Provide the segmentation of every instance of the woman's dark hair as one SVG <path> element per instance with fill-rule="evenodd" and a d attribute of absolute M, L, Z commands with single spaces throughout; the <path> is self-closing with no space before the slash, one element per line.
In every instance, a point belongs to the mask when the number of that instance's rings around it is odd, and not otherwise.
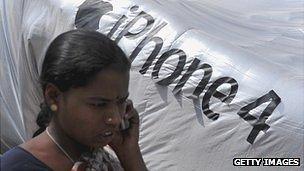
<path fill-rule="evenodd" d="M 98 32 L 94 31 L 82 30 L 77 29 L 75 30 L 69 31 L 62 34 L 55 38 L 49 46 L 46 52 L 40 76 L 40 82 L 44 93 L 47 83 L 51 83 L 56 86 L 59 90 L 63 92 L 67 91 L 71 88 L 81 87 L 87 85 L 92 80 L 93 80 L 98 72 L 106 68 L 110 68 L 122 72 L 128 72 L 130 69 L 130 62 L 124 53 L 115 42 Z M 51 119 L 53 113 L 45 102 L 41 104 L 41 110 L 38 115 L 36 122 L 40 128 L 34 133 L 33 137 L 37 136 L 45 130 Z"/>

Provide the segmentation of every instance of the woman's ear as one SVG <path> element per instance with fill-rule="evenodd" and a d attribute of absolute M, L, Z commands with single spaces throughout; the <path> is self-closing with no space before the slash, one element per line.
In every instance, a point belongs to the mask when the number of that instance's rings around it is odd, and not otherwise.
<path fill-rule="evenodd" d="M 49 82 L 46 86 L 44 93 L 44 95 L 47 105 L 54 105 L 52 104 L 58 105 L 59 101 L 59 98 L 62 93 L 54 84 L 50 83 Z"/>

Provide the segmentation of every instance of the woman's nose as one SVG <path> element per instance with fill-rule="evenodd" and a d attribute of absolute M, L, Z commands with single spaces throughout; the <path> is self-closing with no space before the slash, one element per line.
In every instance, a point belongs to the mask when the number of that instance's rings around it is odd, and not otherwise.
<path fill-rule="evenodd" d="M 107 123 L 105 124 L 111 125 L 115 125 L 115 126 L 120 124 L 122 121 L 122 120 L 121 116 L 120 116 L 116 114 L 115 115 L 111 115 L 107 117 L 105 122 Z"/>
<path fill-rule="evenodd" d="M 122 114 L 121 116 L 119 109 L 118 111 L 118 107 L 113 107 L 115 108 L 111 109 L 111 112 L 110 110 L 106 117 L 106 121 L 105 119 L 106 124 L 113 125 L 117 125 L 119 126 L 122 121 Z"/>

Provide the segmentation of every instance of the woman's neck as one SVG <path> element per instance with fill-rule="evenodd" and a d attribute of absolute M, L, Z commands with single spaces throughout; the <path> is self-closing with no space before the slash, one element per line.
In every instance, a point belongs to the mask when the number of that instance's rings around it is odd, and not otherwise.
<path fill-rule="evenodd" d="M 50 137 L 58 147 L 63 153 L 67 153 L 64 155 L 68 155 L 67 157 L 72 159 L 75 162 L 79 160 L 81 156 L 81 154 L 90 150 L 89 148 L 83 145 L 82 145 L 66 134 L 66 133 L 58 123 L 54 121 L 52 121 L 47 129 Z"/>

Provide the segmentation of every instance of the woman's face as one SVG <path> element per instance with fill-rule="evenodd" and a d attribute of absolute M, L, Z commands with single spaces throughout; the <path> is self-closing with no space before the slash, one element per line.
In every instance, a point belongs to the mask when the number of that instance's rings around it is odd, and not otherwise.
<path fill-rule="evenodd" d="M 129 72 L 120 72 L 109 69 L 106 69 L 99 72 L 95 78 L 95 79 L 90 82 L 86 86 L 77 88 L 72 88 L 66 92 L 64 92 L 59 100 L 57 117 L 60 125 L 66 134 L 81 144 L 92 147 L 98 147 L 107 145 L 112 139 L 115 132 L 119 131 L 119 127 L 126 109 L 126 100 L 128 96 Z"/>

